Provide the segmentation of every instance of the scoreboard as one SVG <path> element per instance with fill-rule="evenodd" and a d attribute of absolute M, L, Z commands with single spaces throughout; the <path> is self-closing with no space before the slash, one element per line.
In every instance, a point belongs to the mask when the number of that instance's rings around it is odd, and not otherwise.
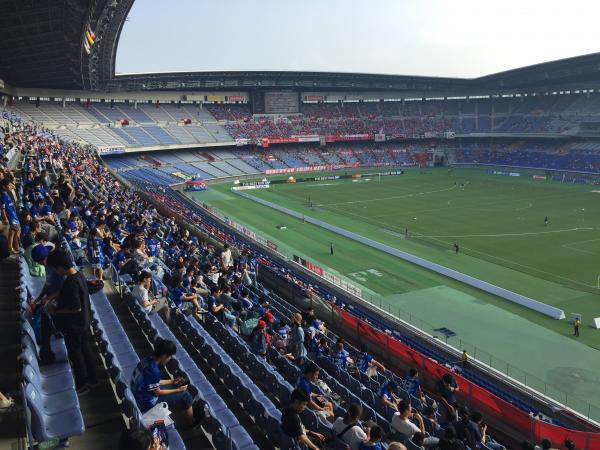
<path fill-rule="evenodd" d="M 265 114 L 294 114 L 299 112 L 299 93 L 291 91 L 266 91 L 264 94 L 264 98 Z"/>

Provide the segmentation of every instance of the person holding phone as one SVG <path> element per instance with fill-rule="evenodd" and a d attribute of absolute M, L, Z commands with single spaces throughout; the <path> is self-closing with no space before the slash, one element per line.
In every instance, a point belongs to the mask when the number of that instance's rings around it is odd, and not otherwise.
<path fill-rule="evenodd" d="M 187 391 L 188 385 L 184 378 L 168 379 L 161 379 L 161 366 L 165 366 L 176 352 L 175 342 L 161 339 L 155 343 L 153 354 L 140 360 L 133 373 L 130 385 L 133 394 L 140 411 L 144 413 L 151 409 L 160 402 L 166 402 L 171 410 L 183 410 L 189 423 L 193 428 L 200 424 L 200 418 L 195 417 L 194 412 L 192 395 Z"/>

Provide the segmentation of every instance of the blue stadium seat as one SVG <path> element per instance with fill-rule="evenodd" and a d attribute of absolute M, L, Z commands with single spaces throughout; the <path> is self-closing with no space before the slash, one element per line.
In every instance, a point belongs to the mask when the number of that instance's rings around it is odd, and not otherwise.
<path fill-rule="evenodd" d="M 26 384 L 24 388 L 25 396 L 31 417 L 31 430 L 35 439 L 40 442 L 55 439 L 64 439 L 72 436 L 81 435 L 85 430 L 82 416 L 79 408 L 72 408 L 61 411 L 51 415 L 47 415 L 44 410 L 43 399 L 37 392 L 32 384 Z"/>

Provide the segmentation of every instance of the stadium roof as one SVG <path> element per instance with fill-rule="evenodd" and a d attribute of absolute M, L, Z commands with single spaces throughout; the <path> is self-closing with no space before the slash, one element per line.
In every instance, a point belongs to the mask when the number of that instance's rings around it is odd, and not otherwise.
<path fill-rule="evenodd" d="M 539 64 L 472 79 L 412 76 L 344 73 L 276 71 L 237 71 L 128 74 L 115 75 L 115 66 L 117 47 L 122 28 L 135 0 L 0 0 L 0 79 L 13 86 L 22 87 L 98 90 L 110 91 L 169 90 L 215 90 L 290 89 L 308 91 L 419 91 L 468 93 L 477 91 L 544 90 L 595 87 L 600 87 L 600 53 L 586 55 Z"/>

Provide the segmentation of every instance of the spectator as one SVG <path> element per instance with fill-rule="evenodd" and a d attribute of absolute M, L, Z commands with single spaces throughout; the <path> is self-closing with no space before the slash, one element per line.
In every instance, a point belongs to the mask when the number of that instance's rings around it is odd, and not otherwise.
<path fill-rule="evenodd" d="M 215 286 L 212 290 L 207 302 L 208 310 L 218 318 L 222 322 L 226 323 L 232 328 L 235 324 L 237 319 L 223 303 L 221 299 L 222 292 L 220 287 Z"/>
<path fill-rule="evenodd" d="M 351 450 L 358 450 L 361 444 L 369 438 L 360 425 L 360 421 L 362 414 L 362 407 L 357 404 L 351 404 L 348 408 L 346 414 L 343 418 L 339 417 L 333 422 L 333 433 L 337 439 L 347 444 Z"/>
<path fill-rule="evenodd" d="M 227 244 L 224 244 L 223 250 L 221 254 L 221 267 L 228 269 L 233 266 L 233 258 L 231 250 L 229 244 L 225 243 Z"/>
<path fill-rule="evenodd" d="M 20 249 L 20 222 L 18 217 L 16 208 L 14 204 L 11 192 L 15 187 L 11 179 L 5 178 L 0 181 L 1 197 L 2 201 L 0 205 L 1 208 L 2 222 L 9 227 L 8 236 L 8 242 L 9 252 L 12 254 L 18 254 Z"/>
<path fill-rule="evenodd" d="M 541 445 L 540 446 L 536 446 L 536 450 L 540 450 L 538 449 L 545 450 L 557 450 L 554 446 L 553 448 L 552 442 L 548 439 L 546 438 L 541 441 Z"/>
<path fill-rule="evenodd" d="M 284 433 L 293 439 L 298 443 L 304 445 L 311 450 L 318 450 L 320 445 L 324 442 L 325 438 L 322 434 L 316 432 L 305 428 L 299 415 L 304 411 L 310 399 L 306 392 L 296 389 L 291 393 L 290 404 L 282 413 L 281 418 L 281 427 Z M 309 436 L 313 437 L 317 444 L 310 439 Z"/>
<path fill-rule="evenodd" d="M 381 387 L 379 391 L 379 397 L 384 404 L 397 411 L 397 405 L 400 400 L 397 395 L 398 391 L 398 386 L 394 381 L 390 380 L 384 383 Z"/>
<path fill-rule="evenodd" d="M 404 378 L 405 388 L 411 396 L 419 397 L 420 385 L 420 381 L 418 372 L 416 368 L 410 368 L 408 375 Z"/>
<path fill-rule="evenodd" d="M 406 446 L 404 444 L 397 442 L 391 442 L 388 446 L 388 450 L 407 450 Z"/>
<path fill-rule="evenodd" d="M 289 350 L 295 359 L 297 364 L 302 365 L 307 355 L 307 350 L 305 346 L 305 338 L 304 331 L 302 327 L 302 317 L 300 313 L 294 313 L 291 318 L 292 322 L 292 326 L 290 346 Z"/>
<path fill-rule="evenodd" d="M 391 423 L 392 429 L 400 436 L 401 440 L 409 440 L 418 432 L 425 433 L 425 428 L 422 416 L 417 412 L 413 412 L 410 402 L 406 400 L 403 400 L 398 403 L 398 412 L 394 413 Z M 423 445 L 427 448 L 435 448 L 439 441 L 439 439 L 435 437 L 426 437 Z M 417 425 L 409 420 L 412 418 L 417 424 Z"/>
<path fill-rule="evenodd" d="M 55 250 L 46 258 L 46 264 L 54 270 L 59 276 L 65 277 L 55 302 L 48 302 L 45 308 L 47 313 L 52 316 L 55 327 L 63 334 L 68 354 L 73 370 L 78 395 L 86 395 L 89 391 L 89 386 L 93 386 L 97 383 L 94 357 L 89 345 L 91 339 L 90 326 L 90 301 L 86 278 L 74 266 L 67 253 L 62 250 Z"/>
<path fill-rule="evenodd" d="M 132 296 L 142 307 L 148 314 L 156 312 L 162 315 L 167 322 L 170 322 L 170 310 L 166 300 L 163 298 L 150 300 L 150 296 L 149 291 L 152 285 L 152 275 L 150 272 L 144 271 L 139 276 L 138 282 L 132 290 Z"/>
<path fill-rule="evenodd" d="M 331 353 L 330 358 L 333 363 L 337 367 L 342 370 L 347 370 L 347 365 L 353 361 L 349 358 L 349 354 L 344 348 L 344 338 L 338 338 L 334 351 Z"/>
<path fill-rule="evenodd" d="M 504 446 L 493 441 L 486 435 L 487 425 L 483 421 L 483 417 L 481 413 L 475 410 L 472 414 L 469 422 L 467 426 L 467 443 L 471 449 L 478 449 L 487 447 L 493 450 L 505 450 Z"/>
<path fill-rule="evenodd" d="M 34 277 L 46 277 L 46 272 L 45 267 L 43 263 L 47 256 L 54 248 L 54 244 L 48 242 L 47 235 L 41 231 L 40 233 L 36 234 L 36 241 L 25 250 L 24 256 L 29 268 L 30 275 Z"/>
<path fill-rule="evenodd" d="M 452 426 L 448 426 L 445 431 L 443 438 L 440 439 L 437 449 L 440 450 L 465 450 L 465 446 L 463 442 L 457 438 L 455 430 Z"/>
<path fill-rule="evenodd" d="M 468 442 L 469 433 L 468 430 L 470 422 L 470 413 L 467 407 L 460 405 L 457 409 L 458 420 L 454 423 L 454 427 L 457 436 L 460 440 L 464 442 Z"/>
<path fill-rule="evenodd" d="M 440 436 L 442 431 L 441 427 L 437 421 L 436 410 L 433 406 L 427 405 L 423 410 L 423 419 L 426 433 L 432 436 Z"/>
<path fill-rule="evenodd" d="M 414 434 L 411 440 L 412 443 L 420 449 L 426 449 L 425 444 L 426 434 L 419 431 Z"/>
<path fill-rule="evenodd" d="M 192 398 L 187 389 L 188 387 L 184 378 L 168 379 L 161 379 L 161 366 L 165 366 L 176 352 L 176 345 L 173 341 L 158 339 L 154 346 L 153 354 L 140 360 L 133 372 L 131 380 L 131 389 L 140 411 L 144 413 L 153 408 L 159 401 L 168 403 L 170 409 L 184 411 L 188 423 L 194 427 L 201 423 L 200 417 L 195 417 Z"/>
<path fill-rule="evenodd" d="M 312 363 L 310 363 L 305 366 L 304 372 L 299 378 L 296 388 L 301 391 L 305 392 L 309 397 L 309 408 L 317 412 L 322 417 L 325 419 L 333 418 L 333 405 L 326 397 L 322 395 L 320 391 L 314 392 L 313 389 L 313 383 L 316 383 L 319 378 L 320 371 L 319 367 Z"/>
<path fill-rule="evenodd" d="M 21 239 L 23 248 L 27 249 L 29 247 L 35 242 L 35 236 L 42 231 L 41 226 L 38 222 L 33 222 L 31 219 L 31 214 L 27 211 L 21 211 L 20 221 L 22 228 Z"/>
<path fill-rule="evenodd" d="M 87 241 L 88 257 L 92 267 L 94 276 L 99 280 L 103 280 L 103 271 L 105 263 L 105 257 L 103 249 L 103 242 L 98 229 L 95 228 L 90 231 Z"/>
<path fill-rule="evenodd" d="M 456 392 L 458 392 L 459 388 L 456 381 L 451 373 L 447 373 L 442 376 L 437 385 L 438 392 L 441 397 L 441 401 L 448 411 L 450 416 L 454 416 L 456 411 L 457 401 Z"/>
<path fill-rule="evenodd" d="M 251 334 L 250 339 L 252 346 L 254 352 L 264 358 L 266 358 L 268 354 L 268 350 L 270 343 L 271 337 L 266 331 L 267 323 L 263 320 L 259 320 L 256 327 L 254 329 Z"/>
<path fill-rule="evenodd" d="M 162 450 L 160 442 L 155 439 L 151 431 L 142 427 L 141 429 L 132 429 L 126 430 L 121 434 L 118 445 L 118 450 Z"/>
<path fill-rule="evenodd" d="M 366 376 L 372 377 L 376 375 L 378 369 L 383 371 L 386 369 L 383 365 L 373 358 L 373 356 L 368 353 L 367 348 L 363 345 L 361 345 L 361 354 L 360 359 L 358 365 L 358 370 L 362 373 L 368 375 Z"/>
<path fill-rule="evenodd" d="M 384 436 L 383 430 L 379 425 L 375 425 L 369 429 L 369 437 L 368 441 L 364 442 L 359 446 L 359 450 L 383 450 L 382 444 L 381 442 Z"/>
<path fill-rule="evenodd" d="M 177 308 L 184 310 L 191 308 L 193 309 L 194 313 L 198 314 L 200 309 L 200 305 L 198 301 L 198 297 L 196 294 L 186 293 L 183 284 L 183 279 L 178 277 L 175 281 L 175 286 L 171 293 L 171 299 Z"/>

